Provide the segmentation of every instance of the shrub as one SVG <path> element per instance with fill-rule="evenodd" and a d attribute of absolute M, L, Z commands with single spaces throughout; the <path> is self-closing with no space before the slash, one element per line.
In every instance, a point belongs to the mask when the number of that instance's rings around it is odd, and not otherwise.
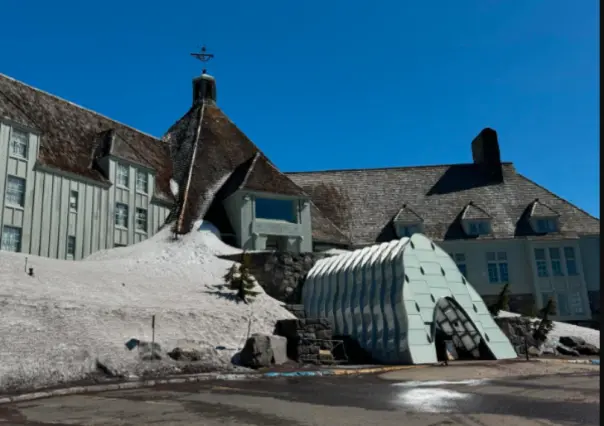
<path fill-rule="evenodd" d="M 493 304 L 489 305 L 488 309 L 491 315 L 495 317 L 499 315 L 500 311 L 505 310 L 509 310 L 509 283 L 506 283 L 500 292 L 497 299 Z"/>
<path fill-rule="evenodd" d="M 231 290 L 236 292 L 235 297 L 246 304 L 252 301 L 254 297 L 258 295 L 260 292 L 254 290 L 256 285 L 255 279 L 254 278 L 250 271 L 250 262 L 251 260 L 248 254 L 244 252 L 242 256 L 242 261 L 241 265 L 233 264 L 229 269 L 223 278 L 224 278 L 226 287 Z"/>
<path fill-rule="evenodd" d="M 549 333 L 553 329 L 554 325 L 552 321 L 549 318 L 550 315 L 556 315 L 556 305 L 554 299 L 550 297 L 548 301 L 544 307 L 540 312 L 540 320 L 534 324 L 533 336 L 537 341 L 541 343 L 545 342 Z"/>

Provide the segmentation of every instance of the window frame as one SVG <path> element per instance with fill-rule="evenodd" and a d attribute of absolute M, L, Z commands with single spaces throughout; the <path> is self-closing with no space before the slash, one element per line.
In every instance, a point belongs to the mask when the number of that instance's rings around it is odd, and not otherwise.
<path fill-rule="evenodd" d="M 263 220 L 277 222 L 287 223 L 292 224 L 296 224 L 300 223 L 300 215 L 299 200 L 297 199 L 273 198 L 265 196 L 254 196 L 254 220 Z M 258 201 L 262 202 L 266 201 L 273 202 L 284 202 L 291 203 L 291 210 L 292 220 L 282 218 L 272 217 L 266 217 L 258 216 Z"/>
<path fill-rule="evenodd" d="M 558 223 L 557 218 L 549 217 L 538 217 L 534 219 L 534 228 L 537 233 L 545 234 L 559 231 L 558 230 Z"/>
<path fill-rule="evenodd" d="M 135 231 L 139 233 L 145 233 L 145 235 L 148 231 L 148 210 L 146 209 L 136 207 L 135 212 Z M 144 214 L 144 228 L 139 228 L 139 222 L 141 213 L 142 214 Z"/>
<path fill-rule="evenodd" d="M 564 260 L 566 271 L 568 276 L 578 276 L 580 275 L 578 267 L 578 263 L 576 253 L 575 247 L 568 246 L 563 247 L 562 253 L 564 256 Z M 567 255 L 572 252 L 571 256 Z M 569 265 L 573 265 L 571 269 Z"/>
<path fill-rule="evenodd" d="M 467 259 L 465 253 L 461 252 L 452 252 L 454 253 L 449 253 L 449 255 L 453 261 L 464 278 L 468 279 L 467 272 Z"/>
<path fill-rule="evenodd" d="M 149 178 L 148 173 L 137 169 L 136 172 L 135 186 L 136 192 L 147 195 L 149 192 Z M 144 189 L 139 188 L 139 183 L 142 181 L 141 177 L 144 177 Z"/>
<path fill-rule="evenodd" d="M 510 283 L 509 272 L 509 262 L 506 251 L 486 252 L 487 269 L 487 273 L 489 281 L 489 284 L 506 284 Z"/>
<path fill-rule="evenodd" d="M 70 190 L 69 199 L 69 210 L 72 212 L 77 212 L 79 207 L 79 192 L 76 190 Z M 75 202 L 72 201 L 75 200 Z"/>
<path fill-rule="evenodd" d="M 27 184 L 26 179 L 16 176 L 8 174 L 6 181 L 6 186 L 4 198 L 6 206 L 10 207 L 23 209 L 25 205 L 26 193 Z M 22 193 L 19 194 L 20 198 L 19 202 L 15 203 L 9 200 L 9 194 L 14 195 L 13 193 L 9 191 L 9 188 L 11 181 L 16 182 L 22 183 Z"/>
<path fill-rule="evenodd" d="M 10 153 L 10 157 L 26 160 L 28 160 L 29 155 L 30 137 L 30 133 L 26 131 L 13 127 L 11 128 L 9 145 Z M 15 140 L 14 135 L 17 134 L 23 134 L 25 137 L 25 142 L 21 141 L 20 144 L 24 147 L 24 151 L 23 155 L 19 154 L 20 153 L 15 153 Z"/>
<path fill-rule="evenodd" d="M 124 229 L 128 229 L 129 215 L 129 208 L 128 204 L 118 202 L 117 201 L 115 205 L 114 220 L 114 226 L 118 228 Z M 125 211 L 125 215 L 119 215 L 121 217 L 125 217 L 125 225 L 118 223 L 118 211 L 122 211 L 121 210 Z"/>
<path fill-rule="evenodd" d="M 116 184 L 118 187 L 125 188 L 129 188 L 130 167 L 128 165 L 124 165 L 119 163 L 116 163 Z M 126 184 L 122 183 L 121 179 L 124 178 L 125 176 L 125 180 Z M 120 173 L 120 172 L 125 170 L 125 173 Z"/>
<path fill-rule="evenodd" d="M 409 238 L 415 233 L 422 233 L 422 225 L 420 222 L 416 223 L 412 223 L 410 222 L 406 223 L 402 222 L 403 223 L 396 223 L 396 231 L 399 238 L 405 238 L 405 237 Z"/>
<path fill-rule="evenodd" d="M 66 258 L 69 259 L 73 259 L 75 258 L 76 244 L 76 237 L 71 235 L 67 236 L 66 245 Z M 70 247 L 70 243 L 73 242 L 73 251 L 71 254 L 69 249 Z"/>
<path fill-rule="evenodd" d="M 8 225 L 4 225 L 2 228 L 2 233 L 0 237 L 0 250 L 10 252 L 20 253 L 22 250 L 22 236 L 23 238 L 22 228 Z M 7 234 L 7 230 L 16 231 L 18 238 L 16 242 L 16 250 L 7 250 L 5 247 L 6 242 L 5 238 Z"/>
<path fill-rule="evenodd" d="M 538 278 L 548 278 L 550 275 L 547 259 L 547 252 L 545 248 L 538 247 L 533 249 L 533 255 L 536 268 Z"/>
<path fill-rule="evenodd" d="M 475 236 L 488 235 L 492 233 L 491 226 L 491 220 L 485 220 L 465 219 L 466 225 L 467 234 L 471 236 Z"/>

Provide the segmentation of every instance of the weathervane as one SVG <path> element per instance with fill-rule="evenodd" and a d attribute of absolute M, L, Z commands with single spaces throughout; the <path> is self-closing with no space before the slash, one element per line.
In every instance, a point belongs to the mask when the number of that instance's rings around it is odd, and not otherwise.
<path fill-rule="evenodd" d="M 194 57 L 204 63 L 214 58 L 213 54 L 206 53 L 206 48 L 207 47 L 203 46 L 200 51 L 199 53 L 191 53 L 190 55 Z M 206 70 L 205 67 L 202 71 L 202 73 L 206 74 Z"/>

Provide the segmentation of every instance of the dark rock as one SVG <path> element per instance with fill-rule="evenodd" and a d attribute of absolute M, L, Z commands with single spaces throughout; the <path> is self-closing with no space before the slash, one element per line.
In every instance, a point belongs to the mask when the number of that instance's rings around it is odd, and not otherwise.
<path fill-rule="evenodd" d="M 573 348 L 577 346 L 584 345 L 586 344 L 586 342 L 583 338 L 574 336 L 564 336 L 559 338 L 559 342 L 563 345 L 568 347 Z"/>
<path fill-rule="evenodd" d="M 562 344 L 558 344 L 556 348 L 557 352 L 563 355 L 578 356 L 580 356 L 580 353 L 576 350 L 572 348 L 570 348 Z"/>
<path fill-rule="evenodd" d="M 269 335 L 255 334 L 248 338 L 242 350 L 239 355 L 239 361 L 242 366 L 256 369 L 271 366 L 274 356 Z"/>
<path fill-rule="evenodd" d="M 578 345 L 572 349 L 576 350 L 579 354 L 588 356 L 592 355 L 596 355 L 599 356 L 600 354 L 600 349 L 594 345 L 589 344 L 585 343 L 586 344 Z"/>
<path fill-rule="evenodd" d="M 183 361 L 190 362 L 199 361 L 203 359 L 202 353 L 198 350 L 193 348 L 183 348 L 177 347 L 167 354 L 169 357 L 177 361 Z"/>

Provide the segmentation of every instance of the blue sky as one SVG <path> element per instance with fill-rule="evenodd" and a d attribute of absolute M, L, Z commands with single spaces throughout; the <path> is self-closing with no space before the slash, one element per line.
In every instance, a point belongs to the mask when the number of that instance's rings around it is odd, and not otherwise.
<path fill-rule="evenodd" d="M 513 161 L 520 172 L 599 217 L 599 1 L 540 0 L 386 1 L 362 2 L 355 0 L 254 1 L 121 1 L 85 2 L 79 1 L 3 0 L 2 5 L 0 72 L 72 101 L 159 137 L 191 106 L 191 79 L 201 71 L 201 65 L 188 55 L 205 43 L 217 57 L 207 68 L 217 79 L 219 106 L 283 171 L 400 166 L 470 162 L 470 141 L 485 126 L 498 130 L 503 160 Z"/>

